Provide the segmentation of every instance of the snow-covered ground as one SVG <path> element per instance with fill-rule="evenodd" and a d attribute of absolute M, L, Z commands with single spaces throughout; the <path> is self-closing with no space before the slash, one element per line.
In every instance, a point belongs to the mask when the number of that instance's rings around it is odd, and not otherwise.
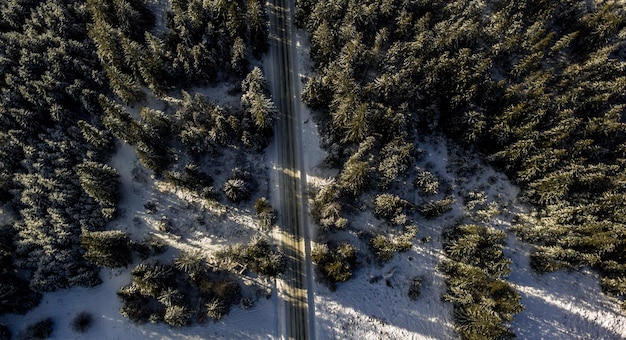
<path fill-rule="evenodd" d="M 25 315 L 0 315 L 0 322 L 8 325 L 15 335 L 31 324 L 51 316 L 55 323 L 52 339 L 258 339 L 275 338 L 277 333 L 276 300 L 275 293 L 268 300 L 264 293 L 275 290 L 271 281 L 256 279 L 248 279 L 249 286 L 242 289 L 242 294 L 255 300 L 255 306 L 249 310 L 234 305 L 229 314 L 219 321 L 183 328 L 173 328 L 163 324 L 150 324 L 136 325 L 119 314 L 121 303 L 116 294 L 117 289 L 131 282 L 130 271 L 132 267 L 121 269 L 102 269 L 100 275 L 104 283 L 94 288 L 78 287 L 45 294 L 40 305 Z M 155 236 L 172 248 L 161 256 L 166 261 L 177 254 L 177 250 L 198 249 L 208 256 L 232 242 L 245 242 L 259 232 L 253 218 L 253 203 L 232 207 L 203 205 L 203 201 L 184 191 L 176 190 L 151 178 L 149 172 L 140 165 L 133 147 L 122 143 L 110 163 L 119 171 L 123 198 L 120 204 L 120 217 L 110 222 L 109 229 L 125 230 L 135 241 Z M 70 325 L 73 318 L 82 311 L 90 312 L 94 318 L 93 326 L 84 334 L 75 333 Z M 156 224 L 166 218 L 172 226 L 171 232 L 160 231 Z M 143 205 L 148 202 L 156 203 L 157 212 L 149 215 Z M 261 192 L 267 191 L 266 184 L 261 186 Z"/>
<path fill-rule="evenodd" d="M 626 316 L 616 300 L 603 294 L 600 285 L 600 279 L 598 274 L 589 270 L 583 270 L 579 272 L 570 272 L 562 271 L 544 274 L 538 274 L 532 271 L 528 265 L 530 246 L 517 241 L 512 235 L 508 240 L 508 246 L 504 254 L 513 260 L 512 271 L 509 280 L 520 293 L 525 310 L 514 318 L 511 326 L 512 330 L 521 339 L 626 339 Z"/>
<path fill-rule="evenodd" d="M 391 261 L 381 265 L 371 261 L 358 270 L 350 281 L 339 285 L 334 293 L 321 283 L 314 286 L 317 339 L 448 339 L 457 337 L 453 329 L 451 304 L 441 302 L 440 297 L 445 290 L 443 279 L 436 268 L 443 256 L 441 233 L 443 228 L 471 215 L 462 199 L 468 192 L 484 192 L 487 202 L 495 202 L 498 213 L 485 217 L 491 225 L 506 231 L 509 236 L 504 254 L 512 260 L 512 273 L 508 279 L 520 293 L 525 310 L 516 316 L 510 327 L 519 339 L 626 339 L 626 318 L 616 301 L 602 294 L 597 274 L 587 271 L 538 274 L 529 269 L 528 259 L 532 247 L 517 240 L 511 229 L 511 219 L 515 213 L 524 209 L 516 200 L 518 189 L 503 176 L 471 157 L 461 157 L 442 138 L 434 136 L 416 142 L 426 155 L 420 164 L 443 180 L 457 200 L 451 212 L 434 220 L 416 219 L 419 231 L 411 250 L 394 256 Z M 51 339 L 278 339 L 278 313 L 276 293 L 268 299 L 260 295 L 252 309 L 233 308 L 221 321 L 181 328 L 150 324 L 136 325 L 119 314 L 120 302 L 115 293 L 122 286 L 130 282 L 130 269 L 101 270 L 103 284 L 94 288 L 74 288 L 45 294 L 41 304 L 25 315 L 1 315 L 0 320 L 16 334 L 28 325 L 47 317 L 52 317 L 56 323 Z M 200 200 L 183 191 L 175 190 L 152 179 L 139 163 L 132 147 L 123 144 L 111 163 L 121 174 L 123 195 L 121 217 L 111 222 L 110 227 L 127 231 L 135 238 L 154 235 L 176 249 L 199 249 L 208 255 L 232 242 L 240 242 L 259 232 L 254 225 L 252 204 L 233 207 L 204 205 Z M 337 172 L 318 166 L 325 154 L 319 147 L 317 129 L 306 108 L 302 107 L 301 114 L 305 162 L 309 187 L 319 186 Z M 94 324 L 85 334 L 78 334 L 71 329 L 70 323 L 76 314 L 84 310 L 94 315 Z M 303 32 L 298 32 L 298 45 L 301 75 L 309 73 L 308 48 Z M 363 213 L 351 223 L 366 229 L 376 228 L 381 222 L 368 213 Z M 408 285 L 415 276 L 423 279 L 421 294 L 415 302 L 407 297 Z M 214 99 L 224 98 L 226 88 L 222 87 L 196 90 Z M 162 233 L 155 225 L 164 215 L 174 226 L 172 233 Z M 248 161 L 272 168 L 270 160 L 261 155 Z M 148 215 L 143 205 L 149 201 L 156 204 L 158 213 Z M 272 195 L 276 190 L 271 181 L 261 185 L 261 191 Z M 275 291 L 273 282 L 256 282 L 262 288 Z M 343 237 L 358 240 L 358 235 L 347 233 Z M 469 171 L 459 173 L 458 167 L 466 167 Z M 177 252 L 171 251 L 162 256 L 171 257 Z M 8 215 L 0 208 L 0 219 Z M 420 198 L 405 191 L 406 197 Z M 265 69 L 269 79 L 272 70 Z"/>

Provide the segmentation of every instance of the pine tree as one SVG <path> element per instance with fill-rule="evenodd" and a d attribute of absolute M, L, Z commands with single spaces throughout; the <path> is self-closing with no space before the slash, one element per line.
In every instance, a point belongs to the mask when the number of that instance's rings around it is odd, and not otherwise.
<path fill-rule="evenodd" d="M 90 143 L 95 147 L 103 150 L 109 152 L 113 151 L 114 147 L 113 141 L 110 135 L 103 131 L 88 123 L 86 121 L 80 120 L 77 124 L 80 129 L 85 140 Z"/>
<path fill-rule="evenodd" d="M 86 161 L 76 167 L 80 183 L 83 188 L 87 193 L 104 207 L 115 207 L 119 200 L 119 174 L 115 169 L 105 164 L 101 164 L 93 161 Z"/>
<path fill-rule="evenodd" d="M 172 305 L 166 307 L 164 318 L 164 321 L 171 326 L 180 327 L 190 324 L 191 311 L 187 307 L 183 306 L 176 305 Z"/>
<path fill-rule="evenodd" d="M 212 319 L 217 321 L 224 317 L 229 312 L 228 308 L 225 303 L 220 300 L 216 298 L 205 304 L 206 311 L 207 315 L 208 316 Z"/>
<path fill-rule="evenodd" d="M 83 257 L 94 265 L 103 266 L 111 268 L 127 266 L 132 260 L 129 244 L 129 239 L 127 234 L 119 230 L 101 231 L 91 231 L 83 230 L 81 237 L 81 245 L 86 251 Z"/>
<path fill-rule="evenodd" d="M 246 45 L 244 41 L 241 37 L 237 37 L 234 41 L 231 51 L 231 55 L 232 55 L 230 64 L 232 68 L 236 74 L 241 75 L 245 74 L 246 70 L 248 66 L 248 62 L 246 58 Z"/>
<path fill-rule="evenodd" d="M 258 58 L 263 53 L 267 52 L 269 45 L 268 33 L 269 29 L 267 18 L 265 14 L 263 6 L 261 2 L 257 0 L 251 0 L 246 2 L 246 13 L 245 17 L 247 26 L 249 31 L 249 39 L 254 56 Z"/>
<path fill-rule="evenodd" d="M 135 144 L 140 139 L 141 129 L 138 123 L 125 111 L 124 107 L 110 99 L 106 98 L 102 94 L 99 98 L 99 102 L 104 111 L 104 115 L 102 119 L 104 125 L 117 137 L 129 144 Z"/>
<path fill-rule="evenodd" d="M 185 251 L 180 254 L 174 261 L 174 266 L 179 270 L 183 272 L 188 274 L 192 280 L 199 277 L 204 273 L 205 269 L 204 261 L 202 256 L 199 251 Z"/>

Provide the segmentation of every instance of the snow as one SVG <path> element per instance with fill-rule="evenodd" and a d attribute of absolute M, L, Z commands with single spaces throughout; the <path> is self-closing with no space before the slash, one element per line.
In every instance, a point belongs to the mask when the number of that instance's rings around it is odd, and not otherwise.
<path fill-rule="evenodd" d="M 155 26 L 153 30 L 153 33 L 161 34 L 165 33 L 167 29 L 166 24 L 166 16 L 167 10 L 171 8 L 170 0 L 147 0 L 146 3 L 147 7 L 154 13 L 155 17 Z"/>
<path fill-rule="evenodd" d="M 130 271 L 132 265 L 128 268 L 116 269 L 102 269 L 100 273 L 103 284 L 93 288 L 76 287 L 45 294 L 41 304 L 24 315 L 0 315 L 0 322 L 8 325 L 15 335 L 33 323 L 48 317 L 54 318 L 55 326 L 51 339 L 229 339 L 237 338 L 254 339 L 276 338 L 277 331 L 276 294 L 266 300 L 265 291 L 275 291 L 272 281 L 249 278 L 244 280 L 247 286 L 242 288 L 242 293 L 256 301 L 254 307 L 247 310 L 233 305 L 229 314 L 219 321 L 183 328 L 173 328 L 163 324 L 134 324 L 119 313 L 121 303 L 116 294 L 117 289 L 131 282 Z M 142 167 L 132 146 L 122 143 L 109 163 L 119 171 L 122 197 L 119 215 L 108 227 L 125 231 L 136 241 L 152 236 L 159 238 L 175 250 L 199 249 L 207 256 L 233 242 L 244 242 L 258 232 L 251 205 L 228 206 L 210 205 L 189 193 L 152 179 L 149 171 Z M 79 313 L 85 311 L 91 313 L 95 319 L 93 325 L 86 333 L 78 334 L 71 329 L 71 320 Z M 162 232 L 155 226 L 164 215 L 172 225 L 172 233 Z M 158 211 L 149 215 L 143 205 L 149 201 L 155 203 Z M 160 256 L 165 261 L 169 260 L 179 252 L 171 250 Z M 261 185 L 262 191 L 267 191 L 266 185 Z M 4 211 L 0 216 L 6 217 Z"/>
<path fill-rule="evenodd" d="M 274 325 L 276 321 L 273 315 L 275 314 L 274 299 L 258 301 L 253 309 L 247 310 L 236 307 L 232 308 L 230 314 L 218 322 L 210 322 L 192 327 L 174 328 L 162 324 L 158 325 L 148 324 L 137 325 L 120 315 L 119 310 L 121 304 L 115 294 L 119 287 L 128 283 L 130 279 L 129 271 L 113 270 L 102 270 L 101 276 L 105 282 L 100 286 L 93 288 L 73 288 L 46 294 L 43 300 L 39 306 L 24 316 L 11 315 L 2 317 L 2 321 L 10 326 L 15 334 L 27 326 L 46 317 L 53 317 L 55 324 L 54 330 L 50 339 L 92 339 L 96 340 L 129 339 L 229 339 L 237 338 L 242 339 L 266 339 L 276 332 Z M 76 314 L 85 311 L 91 313 L 94 319 L 93 326 L 84 333 L 77 333 L 73 331 L 70 325 Z"/>
<path fill-rule="evenodd" d="M 489 224 L 508 232 L 505 256 L 512 259 L 512 273 L 507 279 L 520 292 L 525 309 L 514 318 L 510 327 L 519 339 L 626 339 L 626 318 L 617 301 L 601 293 L 598 274 L 588 270 L 574 272 L 562 271 L 539 275 L 530 269 L 528 259 L 533 247 L 518 240 L 510 226 L 514 214 L 527 208 L 516 201 L 519 190 L 502 175 L 470 156 L 462 156 L 440 136 L 428 136 L 414 142 L 425 154 L 419 165 L 437 175 L 457 200 L 451 212 L 432 220 L 415 218 L 419 231 L 412 248 L 406 253 L 397 254 L 386 264 L 378 264 L 371 258 L 363 258 L 363 265 L 349 282 L 339 284 L 335 293 L 319 282 L 313 285 L 316 318 L 315 333 L 318 339 L 448 339 L 457 337 L 453 327 L 452 306 L 439 298 L 446 288 L 442 276 L 436 269 L 443 256 L 441 233 L 444 229 L 477 214 L 466 209 L 463 198 L 470 192 L 484 192 L 488 200 L 477 208 L 485 210 L 493 201 L 500 211 L 494 215 L 484 215 Z M 181 328 L 174 328 L 161 324 L 136 325 L 119 314 L 121 304 L 115 293 L 122 286 L 130 282 L 129 269 L 103 269 L 100 274 L 104 284 L 94 288 L 77 287 L 45 294 L 40 305 L 25 315 L 1 314 L 0 322 L 8 325 L 15 335 L 30 324 L 52 316 L 56 324 L 51 339 L 277 339 L 280 315 L 276 293 L 268 299 L 259 296 L 253 308 L 246 310 L 236 306 L 221 321 Z M 132 147 L 122 144 L 110 163 L 120 172 L 122 188 L 121 216 L 110 224 L 111 228 L 126 230 L 135 240 L 154 235 L 176 249 L 200 249 L 208 255 L 232 242 L 242 242 L 260 231 L 255 227 L 252 204 L 235 206 L 210 205 L 189 193 L 154 180 L 140 164 Z M 319 134 L 307 108 L 301 105 L 301 124 L 308 186 L 322 186 L 336 171 L 319 166 L 326 153 L 319 147 Z M 75 333 L 70 326 L 71 320 L 82 310 L 94 315 L 94 325 L 84 334 Z M 310 73 L 306 36 L 298 30 L 297 43 L 301 78 Z M 195 90 L 215 100 L 224 100 L 221 105 L 238 105 L 237 101 L 227 95 L 228 85 Z M 382 222 L 366 211 L 351 222 L 365 230 L 379 228 Z M 407 297 L 408 286 L 415 276 L 423 279 L 421 294 L 414 302 Z M 276 179 L 261 184 L 261 191 L 276 201 Z M 164 233 L 154 226 L 164 215 L 173 223 L 173 233 Z M 263 165 L 264 171 L 276 167 L 271 158 L 261 155 L 247 161 Z M 359 243 L 356 231 L 335 235 Z M 149 201 L 157 205 L 157 213 L 149 215 L 143 205 Z M 277 291 L 272 281 L 256 281 L 262 288 Z M 420 197 L 408 190 L 402 194 L 419 204 Z M 272 67 L 265 62 L 265 75 L 272 81 Z M 0 220 L 7 221 L 10 217 L 8 211 L 0 210 Z M 150 99 L 149 106 L 163 110 L 156 101 Z M 266 155 L 276 154 L 272 144 L 266 151 Z M 228 171 L 214 179 L 221 184 Z M 172 257 L 177 252 L 167 252 L 163 257 Z M 154 0 L 163 5 L 168 0 Z M 316 240 L 316 233 L 312 231 L 311 239 Z M 234 162 L 226 157 L 221 162 Z"/>
<path fill-rule="evenodd" d="M 559 271 L 554 273 L 538 274 L 532 271 L 528 264 L 531 247 L 518 241 L 513 237 L 509 237 L 509 244 L 504 254 L 513 260 L 512 272 L 508 279 L 520 293 L 525 310 L 516 317 L 511 326 L 513 332 L 517 334 L 520 339 L 538 338 L 545 339 L 626 339 L 626 318 L 617 301 L 603 294 L 600 287 L 600 279 L 598 274 L 589 270 L 574 272 Z"/>

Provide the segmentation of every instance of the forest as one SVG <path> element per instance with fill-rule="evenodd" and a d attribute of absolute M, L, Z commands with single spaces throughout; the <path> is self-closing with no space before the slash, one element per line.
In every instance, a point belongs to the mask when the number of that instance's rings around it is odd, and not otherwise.
<path fill-rule="evenodd" d="M 445 1 L 399 0 L 365 1 L 344 0 L 328 1 L 303 0 L 297 1 L 296 24 L 310 33 L 311 56 L 316 73 L 308 79 L 302 95 L 304 102 L 315 111 L 328 157 L 324 162 L 340 171 L 335 181 L 318 191 L 313 204 L 314 217 L 327 233 L 347 228 L 352 215 L 351 206 L 365 197 L 374 197 L 368 206 L 392 225 L 407 226 L 411 210 L 431 219 L 445 213 L 453 202 L 451 197 L 431 201 L 414 208 L 407 199 L 395 195 L 402 183 L 411 183 L 424 194 L 437 193 L 438 181 L 429 171 L 411 166 L 418 156 L 413 144 L 422 136 L 440 132 L 467 150 L 481 154 L 484 159 L 503 172 L 522 189 L 521 198 L 535 209 L 531 213 L 517 215 L 515 228 L 519 237 L 536 246 L 529 263 L 538 272 L 591 267 L 601 274 L 603 291 L 624 301 L 626 293 L 626 205 L 625 167 L 626 155 L 626 7 L 620 1 Z M 457 331 L 465 339 L 513 337 L 506 325 L 521 308 L 518 296 L 506 282 L 507 264 L 500 249 L 504 237 L 487 225 L 462 220 L 444 233 L 447 260 L 442 265 L 449 291 L 442 298 L 454 304 Z M 376 235 L 370 243 L 379 257 L 387 258 L 390 250 L 402 251 L 401 242 L 389 242 Z M 322 270 L 333 283 L 350 277 L 329 269 L 321 261 Z"/>
<path fill-rule="evenodd" d="M 302 99 L 313 112 L 327 156 L 323 165 L 337 170 L 337 176 L 313 194 L 311 212 L 321 236 L 311 255 L 319 278 L 336 290 L 362 265 L 360 245 L 332 240 L 335 233 L 353 228 L 352 219 L 361 205 L 372 212 L 385 228 L 363 236 L 369 254 L 380 264 L 413 247 L 418 230 L 415 218 L 436 219 L 447 214 L 457 202 L 448 185 L 434 173 L 415 164 L 425 156 L 416 146 L 422 137 L 440 134 L 468 152 L 477 153 L 521 188 L 521 199 L 533 209 L 514 218 L 517 237 L 534 245 L 529 264 L 538 272 L 591 268 L 601 274 L 602 291 L 626 303 L 626 33 L 626 6 L 622 1 L 524 0 L 298 0 L 294 22 L 308 34 L 314 71 L 303 88 Z M 261 194 L 259 173 L 243 161 L 245 153 L 262 153 L 271 142 L 277 114 L 259 61 L 269 49 L 267 8 L 260 0 L 211 1 L 173 0 L 162 19 L 144 0 L 0 0 L 0 202 L 7 216 L 0 224 L 0 313 L 24 313 L 37 305 L 44 293 L 70 287 L 99 285 L 99 268 L 130 268 L 132 281 L 118 290 L 123 315 L 136 322 L 163 322 L 175 327 L 221 319 L 233 304 L 248 305 L 236 274 L 209 264 L 199 253 L 182 251 L 169 263 L 154 260 L 166 247 L 156 239 L 138 239 L 107 226 L 121 214 L 120 171 L 108 163 L 121 145 L 131 145 L 143 167 L 155 178 L 224 207 L 252 201 L 260 230 L 274 225 L 277 212 Z M 519 295 L 507 281 L 511 261 L 503 254 L 506 236 L 487 222 L 487 209 L 449 225 L 442 232 L 445 260 L 437 267 L 445 276 L 447 291 L 440 299 L 453 305 L 456 330 L 463 339 L 514 338 L 507 324 L 523 309 Z M 224 263 L 246 263 L 248 272 L 271 278 L 280 275 L 284 262 L 281 252 L 265 238 L 255 237 L 247 243 L 233 244 L 214 256 Z M 221 106 L 192 88 L 211 85 L 229 83 L 229 93 L 240 98 L 236 106 Z M 236 154 L 237 163 L 222 170 L 213 161 L 225 153 Z M 464 206 L 479 206 L 482 198 L 477 193 L 466 193 Z M 43 319 L 28 331 L 49 333 L 51 322 Z M 78 315 L 75 326 L 81 330 L 91 322 L 90 315 Z M 402 194 L 407 185 L 422 198 L 417 203 Z M 415 278 L 409 296 L 419 298 L 421 278 Z M 163 110 L 148 107 L 151 100 L 163 103 Z M 171 228 L 167 221 L 161 221 L 164 232 Z M 473 170 L 458 166 L 470 177 Z M 9 331 L 1 324 L 0 335 Z"/>
<path fill-rule="evenodd" d="M 155 238 L 137 238 L 107 225 L 123 212 L 119 170 L 107 164 L 121 144 L 132 145 L 142 165 L 154 178 L 189 191 L 207 201 L 234 204 L 252 199 L 257 190 L 255 175 L 243 161 L 226 171 L 231 173 L 224 183 L 216 183 L 203 165 L 207 160 L 227 152 L 239 154 L 262 152 L 271 139 L 276 111 L 257 59 L 268 50 L 268 24 L 264 4 L 259 1 L 228 1 L 174 0 L 160 23 L 149 3 L 141 0 L 69 0 L 65 1 L 5 0 L 0 2 L 0 127 L 0 199 L 5 217 L 1 226 L 0 313 L 25 313 L 37 305 L 44 293 L 74 286 L 94 286 L 100 284 L 99 269 L 132 266 L 132 282 L 118 291 L 123 315 L 137 322 L 164 322 L 174 327 L 223 317 L 232 304 L 241 303 L 240 282 L 233 274 L 206 263 L 206 257 L 194 252 L 183 252 L 168 264 L 155 259 L 167 246 Z M 276 276 L 281 272 L 282 255 L 266 240 L 258 239 L 249 245 L 238 245 L 221 256 L 223 262 L 250 261 L 250 270 L 266 276 Z M 229 91 L 241 101 L 235 107 L 222 107 L 190 88 L 223 82 L 235 83 Z M 269 202 L 258 199 L 259 224 L 271 225 L 276 215 Z M 49 335 L 53 324 L 47 319 L 29 326 L 21 337 Z M 83 331 L 91 324 L 92 315 L 84 314 L 75 316 L 77 331 Z M 148 107 L 149 99 L 165 103 L 171 97 L 177 98 L 162 111 Z M 172 228 L 165 220 L 160 225 L 165 232 Z M 2 324 L 2 339 L 11 332 Z M 157 209 L 148 202 L 145 209 L 150 213 Z"/>

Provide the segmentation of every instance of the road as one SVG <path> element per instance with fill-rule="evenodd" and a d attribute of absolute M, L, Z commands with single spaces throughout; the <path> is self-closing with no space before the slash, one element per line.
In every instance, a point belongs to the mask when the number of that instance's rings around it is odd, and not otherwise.
<path fill-rule="evenodd" d="M 297 109 L 299 101 L 299 93 L 295 85 L 294 63 L 295 47 L 293 41 L 292 13 L 294 13 L 294 2 L 289 0 L 270 0 L 269 5 L 270 31 L 270 55 L 274 70 L 272 85 L 272 94 L 279 112 L 275 134 L 277 153 L 278 181 L 280 192 L 280 200 L 278 207 L 281 230 L 280 242 L 287 259 L 286 268 L 279 284 L 279 295 L 284 303 L 284 319 L 280 328 L 281 337 L 287 339 L 314 339 L 313 330 L 314 309 L 312 303 L 312 295 L 307 288 L 311 271 L 309 258 L 307 221 L 305 216 L 306 183 L 303 172 L 302 145 L 299 113 Z"/>

